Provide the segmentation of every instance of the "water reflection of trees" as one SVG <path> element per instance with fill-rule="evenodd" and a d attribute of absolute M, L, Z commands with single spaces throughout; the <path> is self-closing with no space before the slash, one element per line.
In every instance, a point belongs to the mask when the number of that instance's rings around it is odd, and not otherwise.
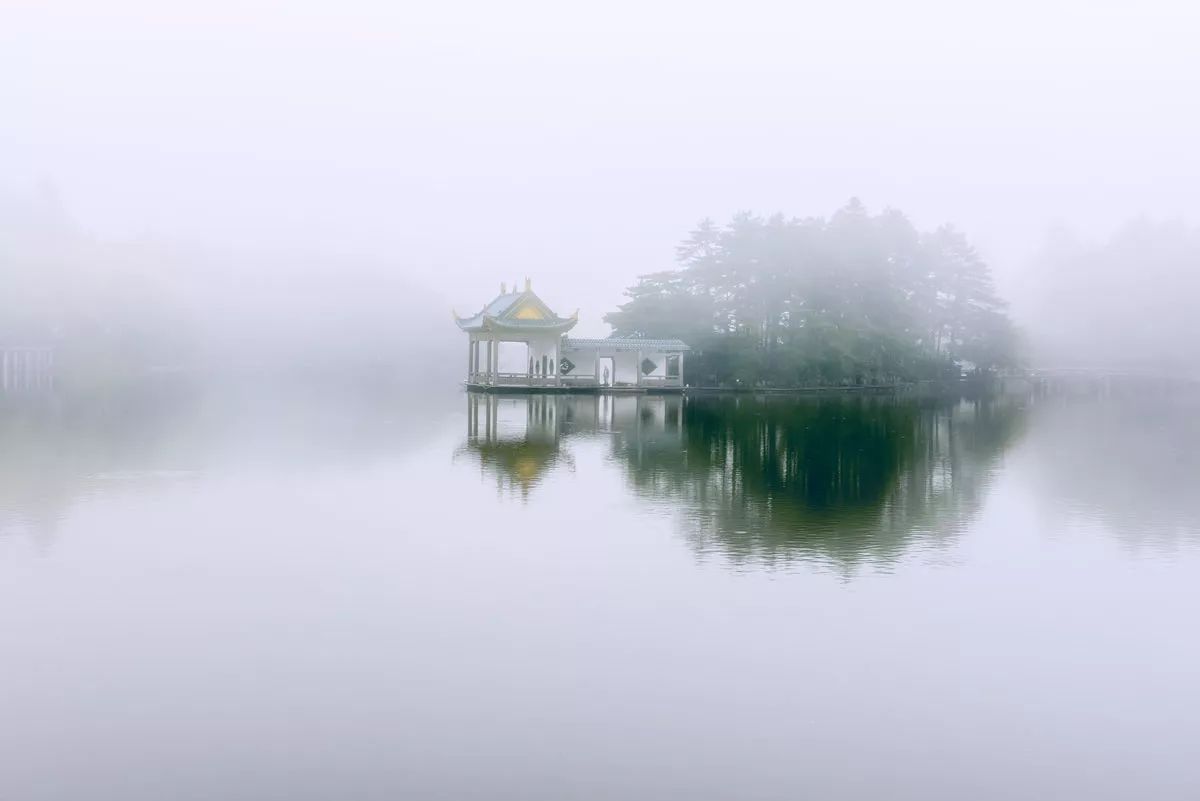
<path fill-rule="evenodd" d="M 779 562 L 801 559 L 829 561 L 845 566 L 866 560 L 887 563 L 918 543 L 932 545 L 962 529 L 981 505 L 996 460 L 1016 434 L 1021 417 L 1020 406 L 1000 400 L 937 403 L 898 399 L 722 396 L 685 399 L 678 397 L 472 397 L 469 403 L 469 444 L 484 464 L 526 493 L 569 454 L 568 440 L 604 433 L 634 492 L 647 504 L 677 510 L 682 534 L 699 553 L 717 552 L 731 559 Z"/>
<path fill-rule="evenodd" d="M 164 475 L 161 460 L 181 416 L 189 407 L 182 396 L 156 387 L 143 393 L 112 398 L 89 398 L 86 402 L 50 393 L 24 397 L 0 397 L 0 535 L 25 534 L 41 547 L 50 546 L 59 522 L 74 502 L 102 487 L 120 483 L 122 472 L 136 469 L 144 475 Z"/>
<path fill-rule="evenodd" d="M 775 398 L 715 398 L 689 402 L 686 406 L 684 452 L 673 466 L 628 456 L 631 474 L 638 490 L 683 501 L 683 534 L 700 552 L 718 552 L 730 558 L 774 562 L 798 559 L 829 560 L 846 566 L 864 559 L 886 563 L 899 557 L 919 539 L 930 545 L 962 529 L 980 506 L 996 458 L 1012 438 L 1020 411 L 1015 406 L 994 402 L 931 404 L 900 400 L 851 398 L 802 400 Z"/>

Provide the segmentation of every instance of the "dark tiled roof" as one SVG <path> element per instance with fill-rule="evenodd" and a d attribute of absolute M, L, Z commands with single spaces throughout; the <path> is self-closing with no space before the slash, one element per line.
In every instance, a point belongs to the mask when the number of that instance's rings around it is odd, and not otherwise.
<path fill-rule="evenodd" d="M 483 313 L 489 316 L 500 316 L 518 300 L 524 293 L 515 291 L 497 296 L 485 309 Z"/>
<path fill-rule="evenodd" d="M 669 352 L 690 350 L 689 346 L 680 339 L 648 339 L 613 337 L 594 339 L 567 337 L 563 343 L 565 349 L 609 349 L 621 351 L 644 350 Z"/>
<path fill-rule="evenodd" d="M 480 311 L 471 317 L 458 319 L 458 325 L 463 329 L 480 327 L 485 316 L 496 317 L 509 309 L 522 293 L 518 292 L 509 292 L 511 293 L 500 294 Z"/>

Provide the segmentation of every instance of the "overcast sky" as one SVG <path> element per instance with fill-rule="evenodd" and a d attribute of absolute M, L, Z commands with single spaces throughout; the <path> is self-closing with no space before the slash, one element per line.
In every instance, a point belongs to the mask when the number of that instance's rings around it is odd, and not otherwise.
<path fill-rule="evenodd" d="M 564 314 L 582 306 L 581 333 L 607 333 L 599 319 L 637 274 L 670 266 L 675 244 L 700 217 L 726 218 L 740 209 L 823 216 L 854 195 L 873 209 L 898 206 L 924 228 L 949 220 L 962 227 L 991 259 L 1009 293 L 1018 294 L 1021 265 L 1051 223 L 1064 223 L 1095 236 L 1138 214 L 1200 221 L 1200 13 L 1194 3 L 1132 2 L 613 3 L 228 1 L 178 2 L 0 0 L 0 188 L 18 189 L 51 179 L 80 224 L 106 238 L 147 235 L 223 249 L 306 251 L 361 258 L 398 270 L 465 314 L 489 299 L 499 282 L 532 276 L 535 288 Z"/>

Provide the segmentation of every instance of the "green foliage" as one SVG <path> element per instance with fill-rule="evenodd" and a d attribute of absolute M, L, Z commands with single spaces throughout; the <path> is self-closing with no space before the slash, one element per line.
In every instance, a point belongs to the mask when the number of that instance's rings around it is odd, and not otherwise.
<path fill-rule="evenodd" d="M 958 375 L 961 369 L 989 370 L 1013 364 L 1016 339 L 1001 300 L 996 296 L 988 267 L 962 235 L 948 226 L 923 235 L 901 214 L 891 209 L 873 217 L 854 199 L 827 220 L 739 215 L 722 228 L 705 219 L 676 250 L 680 268 L 642 276 L 627 292 L 629 300 L 604 318 L 619 336 L 680 337 L 694 346 L 688 365 L 689 383 L 703 385 L 760 385 L 781 386 L 891 383 Z"/>

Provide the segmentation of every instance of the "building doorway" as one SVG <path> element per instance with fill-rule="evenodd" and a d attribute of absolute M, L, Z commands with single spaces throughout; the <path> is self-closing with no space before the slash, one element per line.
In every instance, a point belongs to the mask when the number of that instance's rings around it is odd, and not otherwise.
<path fill-rule="evenodd" d="M 605 387 L 613 387 L 616 378 L 615 361 L 613 357 L 599 357 L 597 360 L 597 374 L 599 385 Z"/>

